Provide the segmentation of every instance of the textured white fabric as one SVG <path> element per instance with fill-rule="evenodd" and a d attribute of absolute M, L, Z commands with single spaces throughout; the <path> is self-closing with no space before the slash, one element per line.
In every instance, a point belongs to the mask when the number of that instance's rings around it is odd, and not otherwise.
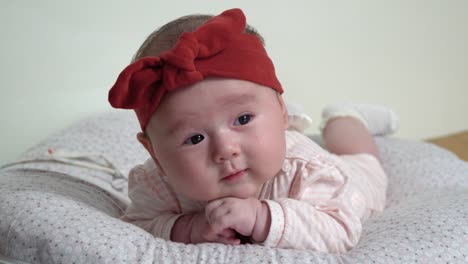
<path fill-rule="evenodd" d="M 366 222 L 360 242 L 354 249 L 344 255 L 336 255 L 296 250 L 276 249 L 255 245 L 227 246 L 216 244 L 186 245 L 169 242 L 154 237 L 137 227 L 119 220 L 125 207 L 126 188 L 113 188 L 113 176 L 100 171 L 53 162 L 27 163 L 0 170 L 0 254 L 32 263 L 417 263 L 468 263 L 468 164 L 449 152 L 430 144 L 390 138 L 377 138 L 382 161 L 389 178 L 387 198 L 387 209 L 380 215 Z M 126 175 L 130 168 L 146 159 L 147 155 L 134 138 L 139 127 L 133 114 L 118 111 L 89 118 L 53 135 L 21 156 L 22 160 L 42 157 L 48 148 L 103 155 Z M 90 179 L 101 184 L 92 183 Z"/>

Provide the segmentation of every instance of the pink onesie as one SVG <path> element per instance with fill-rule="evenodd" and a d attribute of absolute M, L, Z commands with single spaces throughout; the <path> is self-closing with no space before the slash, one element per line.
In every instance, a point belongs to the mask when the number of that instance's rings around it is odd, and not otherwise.
<path fill-rule="evenodd" d="M 362 228 L 362 222 L 374 213 L 382 211 L 385 205 L 387 178 L 380 164 L 375 157 L 365 154 L 336 156 L 328 152 L 301 133 L 287 130 L 286 134 L 287 150 L 281 171 L 262 186 L 258 199 L 267 203 L 270 209 L 272 222 L 267 239 L 261 244 L 272 247 L 318 250 L 322 252 L 341 253 L 351 249 L 358 243 Z M 160 176 L 153 160 L 149 159 L 143 164 L 132 169 L 129 176 L 129 195 L 131 202 L 122 219 L 140 227 L 157 237 L 169 240 L 173 224 L 182 214 L 202 211 L 205 204 L 188 199 L 172 188 L 169 177 Z"/>

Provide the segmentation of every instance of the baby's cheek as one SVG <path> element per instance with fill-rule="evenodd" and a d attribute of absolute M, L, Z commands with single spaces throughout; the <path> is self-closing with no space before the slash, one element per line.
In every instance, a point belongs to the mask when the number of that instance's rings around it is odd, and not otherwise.
<path fill-rule="evenodd" d="M 281 168 L 283 164 L 285 156 L 286 151 L 286 147 L 284 138 L 277 136 L 272 137 L 263 139 L 258 141 L 259 142 L 257 146 L 257 151 L 261 151 L 263 153 L 258 153 L 257 158 L 257 163 L 263 166 L 263 170 L 266 174 L 267 180 L 277 174 Z"/>
<path fill-rule="evenodd" d="M 255 142 L 252 146 L 254 151 L 261 152 L 262 155 L 258 156 L 271 157 L 276 157 L 276 156 L 280 157 L 284 156 L 286 148 L 285 141 L 285 137 L 282 132 L 278 132 L 274 134 L 270 132 L 270 134 L 256 137 Z"/>
<path fill-rule="evenodd" d="M 175 183 L 176 190 L 182 193 L 189 198 L 196 200 L 209 200 L 213 199 L 216 195 L 216 190 L 215 186 L 216 180 L 212 177 L 210 178 L 209 170 L 205 169 L 201 169 L 196 166 L 182 166 L 179 168 L 177 180 Z"/>

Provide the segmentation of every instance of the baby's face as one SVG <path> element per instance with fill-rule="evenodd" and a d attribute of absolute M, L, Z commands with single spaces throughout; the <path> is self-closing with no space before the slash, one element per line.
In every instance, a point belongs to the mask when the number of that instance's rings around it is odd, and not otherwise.
<path fill-rule="evenodd" d="M 153 154 L 163 173 L 175 187 L 176 191 L 194 200 L 206 201 L 229 196 L 244 198 L 257 196 L 263 183 L 273 177 L 279 172 L 285 157 L 286 148 L 285 139 L 285 130 L 287 126 L 287 113 L 282 100 L 274 90 L 251 82 L 232 79 L 217 78 L 205 80 L 166 95 L 151 120 L 147 128 L 147 133 L 151 141 Z"/>

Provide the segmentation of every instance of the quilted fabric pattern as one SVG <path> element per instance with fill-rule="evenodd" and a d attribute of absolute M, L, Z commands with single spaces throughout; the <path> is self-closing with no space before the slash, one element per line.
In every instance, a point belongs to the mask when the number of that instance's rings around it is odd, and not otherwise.
<path fill-rule="evenodd" d="M 468 263 L 468 163 L 459 160 L 451 153 L 432 145 L 420 142 L 378 137 L 377 142 L 381 153 L 384 166 L 389 176 L 388 202 L 386 211 L 365 223 L 362 237 L 357 247 L 346 254 L 336 255 L 304 251 L 268 248 L 254 245 L 228 246 L 213 244 L 187 245 L 163 241 L 130 224 L 118 220 L 125 207 L 125 179 L 118 179 L 106 173 L 60 163 L 54 161 L 28 162 L 0 170 L 0 254 L 32 263 Z M 55 134 L 22 155 L 21 160 L 36 160 L 46 157 L 49 148 L 104 156 L 113 163 L 126 175 L 130 168 L 146 159 L 146 154 L 134 138 L 139 126 L 133 113 L 116 111 L 91 117 Z"/>
<path fill-rule="evenodd" d="M 124 175 L 127 175 L 130 169 L 136 164 L 144 162 L 148 156 L 145 150 L 137 141 L 136 134 L 140 131 L 138 122 L 134 113 L 130 111 L 115 110 L 105 113 L 97 114 L 78 122 L 70 127 L 56 133 L 30 149 L 20 156 L 19 160 L 31 159 L 43 156 L 48 152 L 48 149 L 63 149 L 81 153 L 98 154 L 102 154 L 121 169 Z M 58 170 L 56 163 L 52 166 L 47 167 L 47 169 Z"/>

